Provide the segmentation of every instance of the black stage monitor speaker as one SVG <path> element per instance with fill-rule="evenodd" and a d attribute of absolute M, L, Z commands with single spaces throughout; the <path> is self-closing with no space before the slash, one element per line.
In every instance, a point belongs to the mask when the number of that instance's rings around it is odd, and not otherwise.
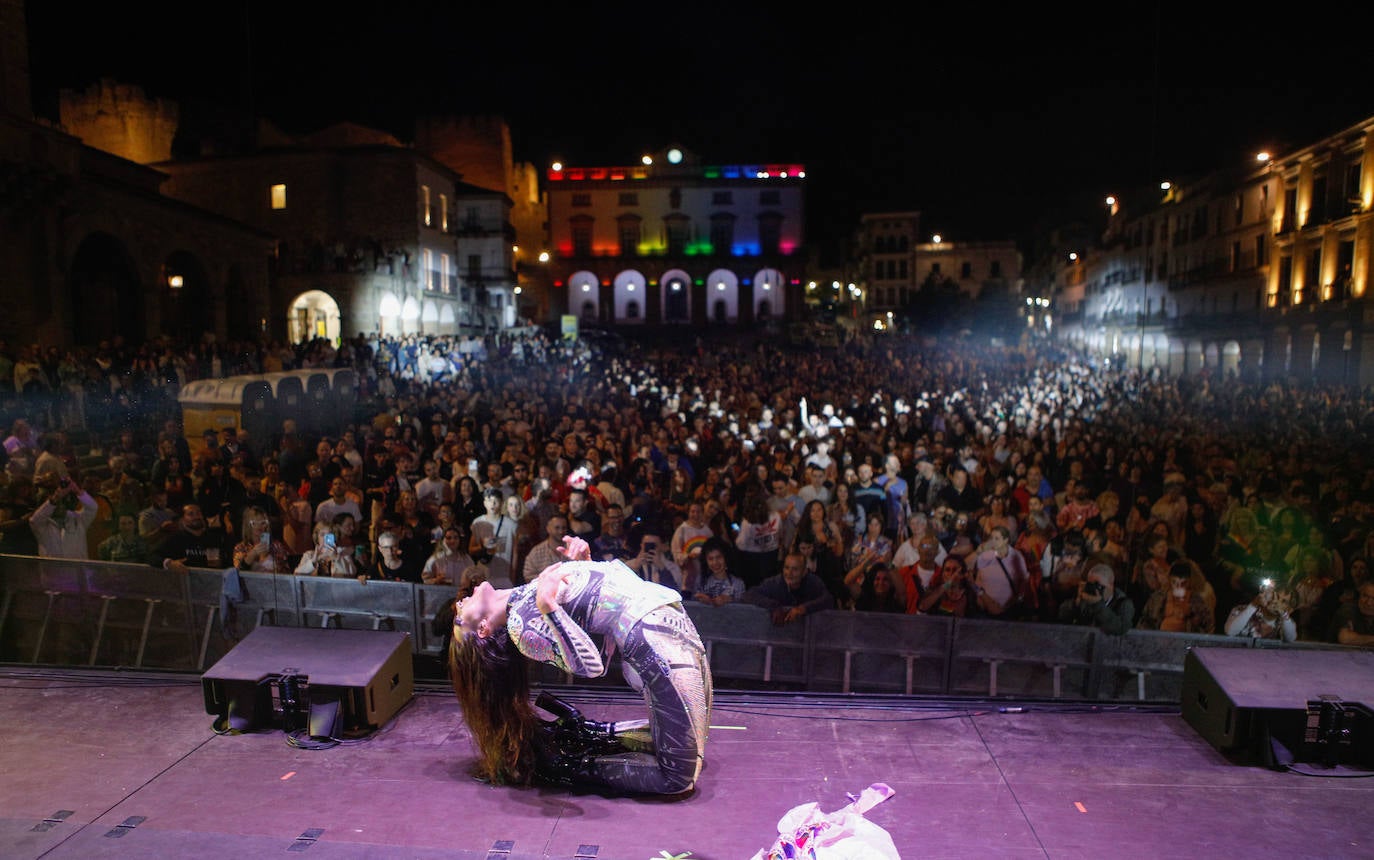
<path fill-rule="evenodd" d="M 1374 706 L 1374 653 L 1355 649 L 1194 647 L 1186 654 L 1181 697 L 1182 716 L 1200 735 L 1220 751 L 1268 765 L 1275 765 L 1275 740 L 1296 760 L 1336 763 L 1338 759 L 1370 764 L 1374 756 L 1374 733 L 1367 706 Z"/>
<path fill-rule="evenodd" d="M 250 731 L 276 726 L 288 731 L 305 730 L 313 737 L 328 737 L 380 728 L 413 697 L 412 647 L 409 633 L 323 628 L 287 628 L 258 626 L 203 675 L 202 682 L 206 711 L 217 716 L 217 728 Z"/>

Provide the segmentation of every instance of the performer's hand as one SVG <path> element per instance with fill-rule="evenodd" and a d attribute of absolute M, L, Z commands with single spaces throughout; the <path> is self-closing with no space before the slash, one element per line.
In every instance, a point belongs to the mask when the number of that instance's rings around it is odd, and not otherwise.
<path fill-rule="evenodd" d="M 553 612 L 558 604 L 558 592 L 563 582 L 571 575 L 572 571 L 561 569 L 561 563 L 556 563 L 544 569 L 539 575 L 536 581 L 536 606 L 543 615 Z"/>
<path fill-rule="evenodd" d="M 568 535 L 563 538 L 564 546 L 558 548 L 558 552 L 570 561 L 591 561 L 590 547 L 584 539 L 575 535 Z"/>

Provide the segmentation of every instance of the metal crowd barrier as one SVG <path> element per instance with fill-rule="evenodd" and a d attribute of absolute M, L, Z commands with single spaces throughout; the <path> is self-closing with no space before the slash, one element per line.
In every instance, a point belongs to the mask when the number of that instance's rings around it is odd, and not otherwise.
<path fill-rule="evenodd" d="M 750 605 L 733 603 L 717 607 L 690 601 L 685 607 L 705 645 L 714 678 L 751 680 L 763 683 L 805 683 L 806 624 L 797 623 L 774 626 L 769 611 Z"/>
<path fill-rule="evenodd" d="M 1341 646 L 1135 630 L 1121 636 L 1069 625 L 835 611 L 817 613 L 792 624 L 774 625 L 768 611 L 745 603 L 714 607 L 690 602 L 686 606 L 706 646 L 715 677 L 745 684 L 822 692 L 957 695 L 1178 703 L 1187 651 L 1194 646 L 1345 649 Z M 447 629 L 434 630 L 434 622 L 456 595 L 455 587 L 192 568 L 188 575 L 137 565 L 0 555 L 0 662 L 12 664 L 205 671 L 257 626 L 400 630 L 409 633 L 415 655 L 443 663 Z M 585 684 L 618 683 L 618 678 L 574 679 L 544 667 L 535 674 L 539 681 Z"/>
<path fill-rule="evenodd" d="M 901 693 L 943 693 L 948 689 L 950 651 L 953 639 L 954 620 L 948 617 L 852 612 L 826 612 L 809 617 L 806 624 L 805 648 L 809 661 L 805 679 L 809 689 L 848 693 L 858 690 Z"/>
<path fill-rule="evenodd" d="M 1034 690 L 1040 694 L 1047 680 L 1053 698 L 1063 697 L 1065 675 L 1069 675 L 1078 697 L 1092 698 L 1095 680 L 1093 669 L 1099 632 L 1096 628 L 1053 624 L 1015 622 L 982 618 L 955 620 L 951 667 L 950 692 L 982 695 L 986 678 L 986 696 L 995 697 L 1010 687 L 1025 695 Z"/>

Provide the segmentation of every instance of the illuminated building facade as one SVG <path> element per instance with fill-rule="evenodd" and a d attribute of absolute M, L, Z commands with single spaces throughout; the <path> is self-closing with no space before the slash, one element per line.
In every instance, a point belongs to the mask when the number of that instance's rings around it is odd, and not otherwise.
<path fill-rule="evenodd" d="M 448 167 L 376 131 L 348 125 L 333 127 L 287 146 L 274 147 L 243 156 L 182 159 L 156 165 L 170 176 L 163 193 L 269 232 L 280 240 L 274 262 L 276 293 L 287 312 L 288 341 L 376 332 L 386 336 L 466 333 L 504 329 L 514 324 L 512 238 L 508 217 L 509 201 L 503 194 L 467 185 Z"/>
<path fill-rule="evenodd" d="M 1277 155 L 1265 154 L 1241 168 L 1217 171 L 1197 179 L 1163 184 L 1153 205 L 1131 213 L 1120 200 L 1110 202 L 1108 227 L 1101 246 L 1063 264 L 1082 271 L 1059 276 L 1059 283 L 1075 285 L 1057 296 L 1059 337 L 1101 356 L 1143 370 L 1158 368 L 1170 376 L 1206 374 L 1216 378 L 1367 386 L 1374 383 L 1374 325 L 1366 322 L 1372 299 L 1369 288 L 1374 239 L 1374 117 L 1301 149 Z"/>
<path fill-rule="evenodd" d="M 922 242 L 919 211 L 894 211 L 862 214 L 855 241 L 857 276 L 853 290 L 862 310 L 853 314 L 864 328 L 877 332 L 892 331 L 921 322 L 910 318 L 920 290 L 935 288 L 951 291 L 970 301 L 995 294 L 1011 297 L 1021 292 L 1022 255 L 1013 241 L 952 241 L 938 234 Z"/>
<path fill-rule="evenodd" d="M 572 167 L 556 164 L 545 175 L 552 257 L 549 267 L 554 296 L 562 299 L 551 311 L 575 316 L 584 324 L 618 325 L 737 326 L 788 319 L 799 312 L 803 267 L 804 166 L 792 164 L 744 165 L 706 165 L 678 149 L 647 156 L 640 165 L 627 167 Z"/>

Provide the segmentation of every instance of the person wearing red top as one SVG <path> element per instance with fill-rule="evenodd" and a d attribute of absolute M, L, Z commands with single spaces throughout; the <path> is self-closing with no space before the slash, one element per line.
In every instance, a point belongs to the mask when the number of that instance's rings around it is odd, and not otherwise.
<path fill-rule="evenodd" d="M 973 593 L 968 581 L 968 574 L 963 560 L 956 556 L 947 556 L 933 579 L 929 588 L 918 604 L 919 611 L 924 614 L 960 617 L 967 617 L 977 614 Z"/>

